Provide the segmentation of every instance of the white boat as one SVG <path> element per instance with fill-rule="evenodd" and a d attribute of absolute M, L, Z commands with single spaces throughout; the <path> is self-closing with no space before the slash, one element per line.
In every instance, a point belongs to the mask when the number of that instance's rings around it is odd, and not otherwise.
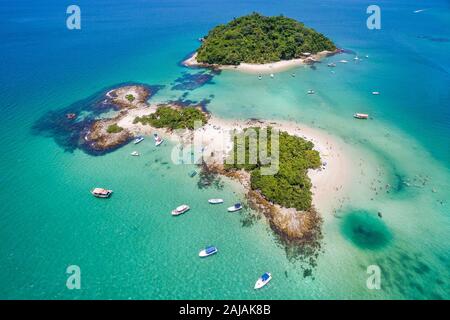
<path fill-rule="evenodd" d="M 328 63 L 327 66 L 330 67 L 336 67 L 336 64 L 334 63 Z"/>
<path fill-rule="evenodd" d="M 378 95 L 381 93 L 377 91 L 373 91 L 372 94 L 374 95 Z"/>
<path fill-rule="evenodd" d="M 274 74 L 272 72 L 270 75 L 271 78 L 274 78 Z"/>
<path fill-rule="evenodd" d="M 210 199 L 207 201 L 211 204 L 220 204 L 224 202 L 224 200 L 222 199 L 217 198 L 219 199 Z"/>
<path fill-rule="evenodd" d="M 348 61 L 346 60 L 341 60 L 338 62 L 343 63 L 348 63 Z"/>
<path fill-rule="evenodd" d="M 133 156 L 140 156 L 139 152 L 138 151 L 134 151 L 130 154 Z"/>
<path fill-rule="evenodd" d="M 353 60 L 357 60 L 356 61 L 361 59 L 357 56 L 353 58 L 355 59 Z"/>
<path fill-rule="evenodd" d="M 242 209 L 242 205 L 239 203 L 234 204 L 236 205 L 227 208 L 228 212 L 234 212 L 238 211 Z"/>
<path fill-rule="evenodd" d="M 91 192 L 92 195 L 99 198 L 109 198 L 113 191 L 111 190 L 100 188 L 94 188 Z"/>
<path fill-rule="evenodd" d="M 143 136 L 139 136 L 135 138 L 134 143 L 135 144 L 137 144 L 143 141 L 144 139 L 144 137 Z"/>
<path fill-rule="evenodd" d="M 308 93 L 309 94 L 313 94 L 316 92 L 313 90 L 308 90 L 307 94 Z"/>
<path fill-rule="evenodd" d="M 177 216 L 182 214 L 188 211 L 191 208 L 188 205 L 184 204 L 179 206 L 175 209 L 171 211 L 173 212 L 171 212 L 173 216 Z"/>
<path fill-rule="evenodd" d="M 218 249 L 216 247 L 212 246 L 209 246 L 199 252 L 199 257 L 207 257 L 214 254 L 218 252 Z"/>
<path fill-rule="evenodd" d="M 367 114 L 360 113 L 356 113 L 352 116 L 354 116 L 354 118 L 361 119 L 368 119 L 369 117 L 369 115 Z"/>
<path fill-rule="evenodd" d="M 256 282 L 254 288 L 255 289 L 259 289 L 265 286 L 272 278 L 271 273 L 267 272 L 265 272 Z"/>
<path fill-rule="evenodd" d="M 258 79 L 261 80 L 262 78 L 261 74 L 260 76 L 259 74 Z"/>
<path fill-rule="evenodd" d="M 159 146 L 164 140 L 156 134 L 154 134 L 155 146 Z"/>

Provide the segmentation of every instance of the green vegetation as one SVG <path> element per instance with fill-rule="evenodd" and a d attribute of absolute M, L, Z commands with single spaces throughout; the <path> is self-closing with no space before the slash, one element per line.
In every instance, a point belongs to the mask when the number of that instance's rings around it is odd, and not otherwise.
<path fill-rule="evenodd" d="M 237 18 L 225 25 L 220 25 L 214 28 L 209 32 L 198 51 L 197 61 L 204 63 L 227 65 L 237 65 L 242 62 L 259 64 L 283 60 L 287 60 L 299 57 L 303 53 L 309 52 L 314 54 L 318 52 L 326 50 L 333 51 L 336 47 L 333 42 L 322 34 L 293 19 L 282 16 L 270 17 L 266 17 L 254 12 L 253 14 Z"/>
<path fill-rule="evenodd" d="M 175 108 L 168 106 L 160 106 L 155 113 L 153 113 L 147 116 L 139 117 L 135 117 L 134 123 L 140 122 L 143 124 L 148 124 L 154 127 L 158 128 L 181 129 L 187 128 L 193 130 L 195 121 L 200 121 L 202 125 L 206 123 L 207 119 L 205 113 L 195 107 Z"/>
<path fill-rule="evenodd" d="M 124 129 L 116 124 L 112 124 L 107 127 L 107 132 L 110 133 L 118 133 L 122 131 Z"/>
<path fill-rule="evenodd" d="M 134 101 L 135 99 L 135 97 L 131 94 L 127 94 L 125 97 L 130 103 Z"/>
<path fill-rule="evenodd" d="M 257 164 L 249 164 L 250 147 L 248 135 L 245 132 L 250 129 L 246 129 L 244 132 L 235 136 L 234 145 L 234 163 L 225 165 L 226 170 L 244 169 L 250 173 L 251 177 L 251 188 L 254 190 L 259 190 L 266 199 L 282 206 L 299 210 L 307 210 L 311 209 L 312 195 L 310 190 L 311 186 L 311 182 L 307 174 L 308 169 L 316 169 L 320 167 L 321 163 L 319 153 L 313 149 L 313 143 L 298 137 L 290 135 L 285 132 L 280 132 L 279 139 L 279 169 L 277 173 L 273 175 L 261 175 L 261 168 L 271 164 L 263 164 L 259 156 L 259 151 L 260 147 L 266 147 L 259 145 L 259 138 L 257 145 Z M 244 144 L 245 154 L 245 164 L 236 164 L 238 158 L 237 153 L 239 144 Z M 271 130 L 269 127 L 267 137 L 268 142 L 267 145 L 268 156 L 270 156 L 271 144 Z M 250 128 L 255 130 L 257 136 L 260 135 L 260 128 Z M 246 135 L 246 139 L 241 135 Z"/>

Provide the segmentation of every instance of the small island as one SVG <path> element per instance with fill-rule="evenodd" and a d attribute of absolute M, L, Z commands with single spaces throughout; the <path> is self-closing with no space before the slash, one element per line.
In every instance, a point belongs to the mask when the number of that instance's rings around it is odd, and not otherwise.
<path fill-rule="evenodd" d="M 237 18 L 224 25 L 219 25 L 212 29 L 202 40 L 202 45 L 190 58 L 184 61 L 185 66 L 207 66 L 225 69 L 234 69 L 252 72 L 272 72 L 281 71 L 293 66 L 316 62 L 321 58 L 338 52 L 336 45 L 324 35 L 293 19 L 282 16 L 266 17 L 255 12 L 249 15 Z"/>

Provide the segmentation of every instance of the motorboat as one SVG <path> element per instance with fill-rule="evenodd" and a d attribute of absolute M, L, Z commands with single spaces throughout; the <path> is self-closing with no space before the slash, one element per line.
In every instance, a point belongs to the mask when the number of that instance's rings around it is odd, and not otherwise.
<path fill-rule="evenodd" d="M 91 190 L 91 194 L 96 197 L 101 198 L 109 198 L 113 192 L 114 191 L 106 189 L 100 188 L 93 188 L 95 189 Z"/>
<path fill-rule="evenodd" d="M 270 75 L 271 78 L 274 78 L 274 74 L 272 72 Z"/>
<path fill-rule="evenodd" d="M 313 94 L 316 92 L 313 90 L 308 90 L 307 93 L 309 94 Z"/>
<path fill-rule="evenodd" d="M 354 118 L 361 119 L 368 119 L 369 117 L 369 115 L 367 114 L 360 113 L 356 113 L 352 116 L 354 116 Z"/>
<path fill-rule="evenodd" d="M 76 118 L 78 116 L 74 113 L 68 113 L 67 115 L 66 113 L 66 118 L 70 120 L 72 120 Z"/>
<path fill-rule="evenodd" d="M 220 204 L 224 202 L 224 200 L 219 198 L 215 199 L 210 199 L 209 198 L 208 203 L 213 204 Z"/>
<path fill-rule="evenodd" d="M 137 144 L 143 141 L 144 139 L 144 137 L 143 136 L 139 136 L 134 139 L 134 144 Z"/>
<path fill-rule="evenodd" d="M 214 246 L 209 246 L 199 252 L 199 257 L 207 257 L 212 255 L 218 252 L 218 249 Z"/>
<path fill-rule="evenodd" d="M 262 78 L 261 74 L 260 76 L 259 74 L 258 79 L 261 80 Z"/>
<path fill-rule="evenodd" d="M 330 67 L 336 67 L 336 64 L 334 63 L 328 63 L 327 66 Z"/>
<path fill-rule="evenodd" d="M 378 95 L 381 93 L 377 91 L 373 91 L 372 94 L 373 95 Z"/>
<path fill-rule="evenodd" d="M 238 211 L 242 209 L 242 207 L 241 203 L 236 203 L 236 204 L 230 207 L 227 208 L 228 212 L 234 212 Z"/>
<path fill-rule="evenodd" d="M 138 151 L 134 151 L 130 153 L 132 154 L 130 155 L 135 156 L 140 156 L 140 155 Z"/>
<path fill-rule="evenodd" d="M 154 135 L 155 145 L 156 146 L 158 146 L 162 144 L 163 140 L 159 135 L 155 133 Z"/>
<path fill-rule="evenodd" d="M 189 175 L 191 177 L 193 177 L 197 175 L 197 172 L 194 170 L 190 172 Z"/>
<path fill-rule="evenodd" d="M 188 211 L 191 208 L 188 205 L 184 204 L 179 206 L 175 209 L 171 211 L 173 212 L 171 212 L 173 216 L 177 216 L 182 214 Z"/>
<path fill-rule="evenodd" d="M 263 287 L 269 283 L 272 278 L 272 277 L 271 273 L 267 272 L 265 272 L 256 282 L 254 288 L 255 289 L 259 289 Z"/>
<path fill-rule="evenodd" d="M 348 63 L 348 61 L 346 60 L 341 60 L 338 62 L 343 63 Z"/>

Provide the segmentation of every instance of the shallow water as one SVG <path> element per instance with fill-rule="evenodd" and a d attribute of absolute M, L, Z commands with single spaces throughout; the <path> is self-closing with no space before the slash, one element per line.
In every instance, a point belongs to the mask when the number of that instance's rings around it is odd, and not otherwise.
<path fill-rule="evenodd" d="M 39 5 L 23 0 L 10 5 L 0 4 L 2 46 L 0 102 L 4 117 L 0 134 L 1 149 L 0 234 L 0 298 L 109 298 L 200 299 L 233 298 L 237 299 L 368 298 L 449 298 L 449 251 L 450 148 L 449 41 L 449 6 L 445 1 L 427 2 L 428 11 L 412 14 L 424 4 L 409 1 L 381 2 L 383 22 L 380 32 L 365 29 L 365 6 L 349 0 L 337 8 L 335 2 L 285 1 L 270 4 L 264 1 L 228 1 L 220 5 L 204 1 L 129 1 L 125 4 L 115 1 L 79 1 L 83 17 L 82 32 L 65 30 L 65 6 L 57 1 Z M 36 131 L 36 126 L 52 110 L 65 115 L 65 108 L 85 108 L 110 88 L 129 81 L 161 86 L 150 102 L 174 100 L 203 102 L 205 108 L 221 117 L 243 119 L 247 118 L 288 119 L 322 129 L 344 139 L 357 163 L 348 193 L 340 196 L 335 206 L 321 212 L 324 218 L 322 247 L 310 264 L 288 255 L 263 219 L 250 219 L 248 210 L 238 214 L 228 214 L 224 206 L 210 206 L 206 199 L 220 197 L 231 204 L 243 198 L 238 185 L 223 178 L 223 189 L 198 189 L 196 177 L 188 177 L 193 166 L 177 166 L 170 161 L 171 143 L 166 143 L 157 149 L 149 139 L 136 146 L 129 145 L 102 156 L 90 155 L 78 148 L 60 131 Z M 314 68 L 304 67 L 275 75 L 275 79 L 226 71 L 210 77 L 201 70 L 189 70 L 179 65 L 180 60 L 199 45 L 197 39 L 213 26 L 254 10 L 267 14 L 281 13 L 301 20 L 334 39 L 337 44 L 354 52 L 330 58 Z M 68 290 L 65 285 L 67 265 L 78 264 L 82 271 L 82 290 Z M 381 290 L 366 289 L 367 266 L 378 264 L 382 271 Z M 110 200 L 104 201 L 90 197 L 88 191 L 94 186 L 106 186 L 116 191 Z M 271 271 L 275 279 L 263 290 L 254 293 L 253 282 L 265 271 Z M 217 246 L 220 253 L 208 259 L 197 259 L 198 250 L 209 244 Z M 191 211 L 177 218 L 170 217 L 170 210 L 182 203 L 190 203 Z M 368 112 L 374 120 L 358 121 L 351 118 L 354 112 Z M 346 58 L 349 62 L 329 69 L 325 63 Z M 128 156 L 136 148 L 142 157 Z M 306 95 L 308 89 L 315 89 L 316 95 Z M 353 61 L 355 53 L 363 59 L 358 62 Z M 371 91 L 381 91 L 380 96 L 372 96 Z"/>

